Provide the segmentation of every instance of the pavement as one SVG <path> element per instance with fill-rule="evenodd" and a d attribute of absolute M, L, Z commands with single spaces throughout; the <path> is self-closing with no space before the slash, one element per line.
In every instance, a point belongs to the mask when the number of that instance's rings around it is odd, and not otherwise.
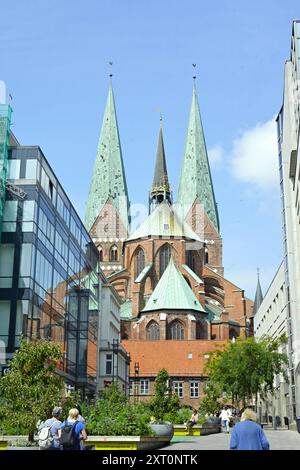
<path fill-rule="evenodd" d="M 220 433 L 205 436 L 183 437 L 178 436 L 174 437 L 170 446 L 164 448 L 164 450 L 229 450 L 230 434 Z M 285 430 L 278 430 L 264 429 L 265 433 L 270 444 L 270 450 L 300 450 L 300 435 L 297 431 Z"/>

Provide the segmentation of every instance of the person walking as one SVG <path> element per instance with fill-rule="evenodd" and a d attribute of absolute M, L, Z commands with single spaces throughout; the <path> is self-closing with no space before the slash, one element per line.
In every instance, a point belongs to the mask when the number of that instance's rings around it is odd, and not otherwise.
<path fill-rule="evenodd" d="M 69 411 L 69 415 L 67 421 L 62 423 L 59 431 L 59 435 L 63 449 L 64 450 L 81 450 L 81 440 L 86 440 L 87 436 L 84 423 L 78 420 L 79 413 L 78 409 L 74 408 Z"/>
<path fill-rule="evenodd" d="M 61 450 L 59 436 L 59 430 L 62 423 L 60 419 L 62 412 L 62 407 L 55 407 L 52 412 L 52 418 L 48 419 L 40 424 L 38 428 L 39 432 L 39 446 L 40 450 Z M 41 432 L 42 428 L 45 431 Z"/>
<path fill-rule="evenodd" d="M 227 407 L 225 406 L 222 410 L 220 414 L 221 421 L 222 427 L 225 433 L 229 433 L 229 413 Z"/>
<path fill-rule="evenodd" d="M 231 435 L 230 444 L 230 450 L 269 450 L 269 443 L 262 428 L 257 422 L 257 417 L 254 411 L 250 409 L 245 409 L 241 417 L 241 422 L 237 423 L 234 427 Z"/>

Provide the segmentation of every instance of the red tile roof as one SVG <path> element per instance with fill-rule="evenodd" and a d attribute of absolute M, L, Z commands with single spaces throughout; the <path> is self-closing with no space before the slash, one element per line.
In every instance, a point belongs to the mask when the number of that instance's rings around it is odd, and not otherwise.
<path fill-rule="evenodd" d="M 171 340 L 149 341 L 137 341 L 125 340 L 121 342 L 131 357 L 130 376 L 134 375 L 134 363 L 139 362 L 139 376 L 156 376 L 158 371 L 163 368 L 167 370 L 171 376 L 198 376 L 203 375 L 203 370 L 206 360 L 204 355 L 222 346 L 225 342 L 220 341 L 200 340 L 193 340 L 177 341 Z"/>

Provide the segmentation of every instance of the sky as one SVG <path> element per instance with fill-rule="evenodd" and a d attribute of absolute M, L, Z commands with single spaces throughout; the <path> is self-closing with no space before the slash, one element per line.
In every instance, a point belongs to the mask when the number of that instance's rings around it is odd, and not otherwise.
<path fill-rule="evenodd" d="M 0 76 L 12 96 L 13 118 L 12 129 L 21 144 L 40 146 L 79 214 L 83 218 L 108 89 L 110 68 L 109 62 L 113 62 L 113 84 L 125 170 L 131 203 L 146 204 L 154 170 L 160 111 L 163 115 L 165 148 L 170 182 L 176 199 L 191 102 L 194 70 L 191 64 L 196 63 L 197 88 L 223 238 L 223 260 L 225 276 L 244 289 L 249 297 L 254 297 L 259 266 L 262 289 L 266 291 L 282 260 L 281 219 L 275 118 L 282 104 L 284 62 L 289 58 L 292 20 L 300 17 L 299 0 L 276 2 L 269 0 L 220 0 L 213 2 L 201 0 L 150 0 L 42 0 L 15 0 L 11 2 L 0 0 Z"/>

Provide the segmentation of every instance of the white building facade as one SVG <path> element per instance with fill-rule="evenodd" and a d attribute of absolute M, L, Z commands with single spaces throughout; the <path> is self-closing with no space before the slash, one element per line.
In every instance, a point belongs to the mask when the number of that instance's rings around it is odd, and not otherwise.
<path fill-rule="evenodd" d="M 255 337 L 260 338 L 266 336 L 277 338 L 284 334 L 287 334 L 287 310 L 285 276 L 285 266 L 283 262 L 277 272 L 259 308 L 254 317 L 254 333 Z M 281 374 L 274 378 L 275 392 L 273 397 L 269 396 L 265 401 L 258 399 L 257 410 L 261 422 L 277 423 L 277 426 L 284 425 L 286 416 L 291 422 L 292 418 L 291 395 L 289 385 Z M 281 347 L 280 352 L 287 354 L 287 344 Z"/>
<path fill-rule="evenodd" d="M 101 311 L 99 325 L 99 335 L 100 339 L 99 344 L 98 386 L 97 391 L 101 391 L 106 387 L 114 383 L 117 384 L 124 393 L 129 394 L 129 367 L 130 359 L 124 348 L 120 343 L 120 306 L 122 301 L 113 287 L 107 281 L 102 283 L 101 290 L 99 294 L 101 298 Z"/>

